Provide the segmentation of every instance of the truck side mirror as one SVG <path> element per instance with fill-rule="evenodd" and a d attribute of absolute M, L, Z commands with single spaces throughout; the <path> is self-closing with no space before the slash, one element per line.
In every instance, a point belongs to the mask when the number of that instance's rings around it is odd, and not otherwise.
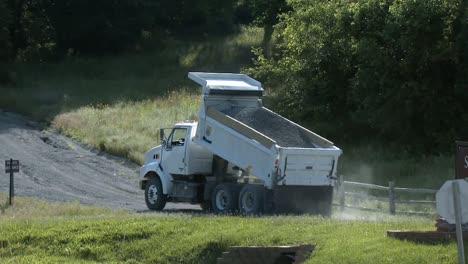
<path fill-rule="evenodd" d="M 164 145 L 162 146 L 166 145 L 166 141 L 164 133 L 164 129 L 162 127 L 160 130 L 160 141 L 161 145 Z"/>

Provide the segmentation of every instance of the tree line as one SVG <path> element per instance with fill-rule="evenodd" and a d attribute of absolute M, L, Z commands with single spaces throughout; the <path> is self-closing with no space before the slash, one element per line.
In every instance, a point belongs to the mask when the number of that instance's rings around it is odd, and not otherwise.
<path fill-rule="evenodd" d="M 64 54 L 71 53 L 86 55 L 99 55 L 130 50 L 139 44 L 142 40 L 150 38 L 156 41 L 169 36 L 186 37 L 221 35 L 235 32 L 240 25 L 254 23 L 271 29 L 277 18 L 278 11 L 287 5 L 284 0 L 258 0 L 250 1 L 228 0 L 223 1 L 205 0 L 175 1 L 165 0 L 0 0 L 0 61 L 25 60 L 37 60 L 61 58 Z"/>
<path fill-rule="evenodd" d="M 294 11 L 283 14 L 276 28 L 278 36 L 272 57 L 268 58 L 258 49 L 254 67 L 248 71 L 265 82 L 267 87 L 272 87 L 276 99 L 274 103 L 283 114 L 306 123 L 311 127 L 339 141 L 353 143 L 367 141 L 371 138 L 386 145 L 426 153 L 453 151 L 455 140 L 468 140 L 468 8 L 465 0 L 344 0 L 324 1 L 288 0 Z"/>
<path fill-rule="evenodd" d="M 356 143 L 372 138 L 389 145 L 403 146 L 409 150 L 427 153 L 452 150 L 454 140 L 468 140 L 468 6 L 465 0 L 230 0 L 223 1 L 205 0 L 178 1 L 159 0 L 0 0 L 0 62 L 61 59 L 68 54 L 94 56 L 133 50 L 146 39 L 158 40 L 170 37 L 207 37 L 232 33 L 244 24 L 254 24 L 264 28 L 263 46 L 254 50 L 254 66 L 246 71 L 260 79 L 270 91 L 275 109 L 284 115 L 301 122 L 337 141 Z M 268 44 L 274 35 L 275 42 L 272 48 Z"/>

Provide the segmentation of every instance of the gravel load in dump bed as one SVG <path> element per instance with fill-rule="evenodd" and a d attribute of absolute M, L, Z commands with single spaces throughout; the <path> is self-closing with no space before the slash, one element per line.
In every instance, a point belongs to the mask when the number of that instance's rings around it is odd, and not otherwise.
<path fill-rule="evenodd" d="M 282 117 L 278 116 L 263 108 L 232 108 L 227 110 L 221 111 L 225 114 L 250 127 L 272 139 L 281 147 L 288 147 L 311 148 L 315 147 L 311 139 L 306 136 L 306 132 Z"/>

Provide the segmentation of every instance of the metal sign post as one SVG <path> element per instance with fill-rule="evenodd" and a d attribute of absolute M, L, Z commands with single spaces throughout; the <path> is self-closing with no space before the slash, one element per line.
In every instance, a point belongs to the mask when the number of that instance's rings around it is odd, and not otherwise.
<path fill-rule="evenodd" d="M 459 263 L 464 264 L 465 262 L 463 240 L 463 235 L 461 227 L 462 220 L 466 221 L 466 219 L 462 219 L 461 212 L 460 189 L 459 184 L 456 180 L 452 182 L 453 196 L 454 208 L 455 212 L 456 224 L 456 229 L 458 249 L 459 257 Z M 458 141 L 456 144 L 455 167 L 455 179 L 463 179 L 468 178 L 468 142 L 462 142 Z"/>
<path fill-rule="evenodd" d="M 459 264 L 465 264 L 464 247 L 463 242 L 462 223 L 461 209 L 460 192 L 459 185 L 457 181 L 452 181 L 453 197 L 455 215 L 456 223 L 456 231 L 458 250 Z"/>
<path fill-rule="evenodd" d="M 9 200 L 9 205 L 11 205 L 13 204 L 14 192 L 14 174 L 15 172 L 19 172 L 19 160 L 15 160 L 11 159 L 5 161 L 5 173 L 10 173 L 10 181 Z"/>

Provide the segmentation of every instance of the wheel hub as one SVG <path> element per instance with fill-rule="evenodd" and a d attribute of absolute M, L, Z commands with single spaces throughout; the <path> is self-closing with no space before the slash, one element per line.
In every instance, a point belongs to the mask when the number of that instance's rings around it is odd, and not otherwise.
<path fill-rule="evenodd" d="M 154 185 L 150 185 L 148 189 L 148 199 L 149 203 L 154 204 L 155 204 L 158 198 L 158 194 L 157 187 Z"/>
<path fill-rule="evenodd" d="M 221 210 L 225 210 L 228 202 L 228 199 L 226 191 L 222 190 L 220 190 L 216 195 L 216 204 L 217 208 Z"/>
<path fill-rule="evenodd" d="M 244 210 L 247 211 L 252 211 L 254 206 L 254 198 L 252 192 L 248 192 L 244 194 L 242 198 L 242 205 Z"/>

